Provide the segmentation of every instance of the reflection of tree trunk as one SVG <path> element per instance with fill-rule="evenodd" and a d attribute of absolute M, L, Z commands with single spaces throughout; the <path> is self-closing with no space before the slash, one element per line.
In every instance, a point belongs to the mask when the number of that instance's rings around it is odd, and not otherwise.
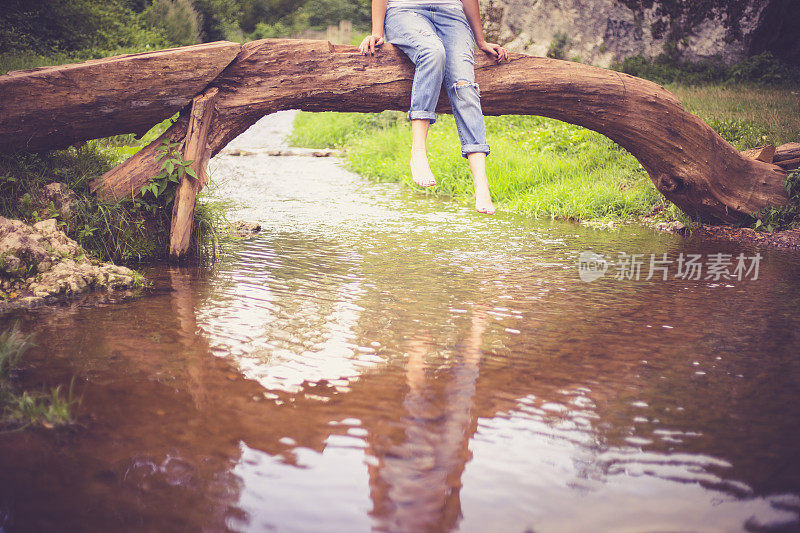
<path fill-rule="evenodd" d="M 192 283 L 192 276 L 187 270 L 172 268 L 169 272 L 172 288 L 171 297 L 172 307 L 179 327 L 178 334 L 184 350 L 190 357 L 186 357 L 186 368 L 188 380 L 187 389 L 192 398 L 198 413 L 202 413 L 206 403 L 207 395 L 204 377 L 209 374 L 208 364 L 209 348 L 205 338 L 197 335 L 196 305 Z"/>
<path fill-rule="evenodd" d="M 385 446 L 373 445 L 373 452 L 379 461 L 378 466 L 370 467 L 374 514 L 383 527 L 392 531 L 446 531 L 455 528 L 461 515 L 460 499 L 461 477 L 469 458 L 468 443 L 476 428 L 476 419 L 473 412 L 475 391 L 479 372 L 481 338 L 485 328 L 485 315 L 476 313 L 473 317 L 471 332 L 461 352 L 444 379 L 449 378 L 442 393 L 437 395 L 436 385 L 439 379 L 429 378 L 426 372 L 425 358 L 430 344 L 424 337 L 413 340 L 409 348 L 406 375 L 408 391 L 403 403 L 407 415 L 401 422 L 403 432 L 399 443 Z"/>

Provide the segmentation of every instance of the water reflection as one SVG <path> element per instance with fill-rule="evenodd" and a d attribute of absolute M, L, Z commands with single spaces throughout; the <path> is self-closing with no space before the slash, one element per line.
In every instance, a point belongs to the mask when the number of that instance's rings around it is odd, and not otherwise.
<path fill-rule="evenodd" d="M 761 280 L 724 286 L 701 282 L 579 282 L 575 265 L 578 250 L 690 253 L 706 245 L 633 228 L 616 234 L 510 217 L 478 218 L 461 207 L 358 181 L 326 161 L 293 161 L 296 183 L 286 179 L 286 168 L 265 172 L 266 160 L 256 157 L 221 160 L 218 167 L 238 176 L 230 195 L 269 190 L 257 207 L 244 206 L 266 228 L 262 237 L 234 246 L 215 270 L 167 268 L 151 271 L 157 289 L 145 298 L 99 307 L 72 306 L 22 315 L 26 329 L 38 331 L 39 344 L 22 379 L 29 386 L 62 384 L 75 375 L 83 394 L 82 429 L 72 433 L 35 432 L 0 435 L 0 524 L 9 530 L 550 531 L 726 531 L 780 527 L 790 531 L 800 517 L 800 401 L 800 318 L 799 261 L 790 253 L 766 251 Z M 720 242 L 718 251 L 740 251 Z"/>

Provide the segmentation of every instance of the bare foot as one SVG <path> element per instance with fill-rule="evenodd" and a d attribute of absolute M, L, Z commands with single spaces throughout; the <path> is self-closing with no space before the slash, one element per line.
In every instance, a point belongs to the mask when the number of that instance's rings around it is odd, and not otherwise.
<path fill-rule="evenodd" d="M 476 201 L 475 208 L 477 212 L 491 215 L 495 213 L 495 209 L 490 199 L 486 202 L 480 202 Z"/>
<path fill-rule="evenodd" d="M 475 197 L 475 210 L 480 213 L 490 214 L 490 215 L 495 213 L 495 209 L 493 205 L 489 191 L 488 184 L 484 187 L 480 186 L 476 186 Z"/>
<path fill-rule="evenodd" d="M 411 149 L 410 165 L 413 182 L 421 187 L 430 187 L 436 185 L 436 181 L 429 166 L 426 151 L 425 149 Z"/>

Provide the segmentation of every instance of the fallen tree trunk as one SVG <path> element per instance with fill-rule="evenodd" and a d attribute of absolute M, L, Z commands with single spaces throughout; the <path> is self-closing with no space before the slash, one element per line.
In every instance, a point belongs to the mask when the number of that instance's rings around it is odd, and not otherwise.
<path fill-rule="evenodd" d="M 784 183 L 786 176 L 780 167 L 743 156 L 699 118 L 687 112 L 672 94 L 656 84 L 621 73 L 570 62 L 512 54 L 508 63 L 497 65 L 480 52 L 476 58 L 476 79 L 480 86 L 485 114 L 527 114 L 545 116 L 584 126 L 608 136 L 634 155 L 644 166 L 658 190 L 688 214 L 708 221 L 739 222 L 752 216 L 768 205 L 784 205 L 787 199 Z M 387 44 L 373 57 L 361 56 L 353 46 L 330 46 L 328 42 L 272 39 L 247 43 L 235 59 L 211 85 L 219 89 L 214 122 L 208 137 L 212 155 L 266 114 L 281 110 L 378 112 L 386 109 L 407 110 L 414 67 L 399 50 Z M 158 141 L 94 183 L 97 192 L 112 199 L 135 193 L 159 170 L 153 157 Z M 164 135 L 176 142 L 185 138 L 188 121 L 185 115 Z M 446 97 L 441 96 L 438 111 L 447 112 Z"/>
<path fill-rule="evenodd" d="M 218 42 L 175 49 L 106 58 L 75 64 L 12 72 L 0 77 L 0 153 L 64 148 L 81 141 L 127 133 L 142 134 L 156 124 L 178 112 L 209 85 L 237 55 L 242 46 L 229 42 Z"/>

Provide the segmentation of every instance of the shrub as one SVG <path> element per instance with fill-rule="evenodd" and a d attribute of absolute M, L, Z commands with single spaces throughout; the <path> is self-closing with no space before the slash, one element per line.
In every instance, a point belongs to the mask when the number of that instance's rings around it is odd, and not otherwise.
<path fill-rule="evenodd" d="M 97 51 L 92 56 L 108 55 L 99 52 L 123 49 L 145 49 L 149 47 L 158 48 L 164 45 L 160 32 L 146 27 L 142 16 L 129 8 L 124 0 L 8 0 L 0 11 L 0 50 L 34 52 L 40 54 L 50 54 L 54 52 Z"/>
<path fill-rule="evenodd" d="M 641 55 L 630 57 L 619 63 L 614 64 L 612 68 L 635 76 L 651 80 L 661 84 L 680 83 L 684 85 L 698 85 L 714 83 L 747 83 L 767 85 L 783 85 L 800 83 L 800 67 L 791 66 L 783 62 L 770 53 L 766 52 L 759 55 L 748 58 L 732 66 L 728 66 L 719 58 L 711 58 L 694 62 L 677 59 L 674 55 L 663 53 L 652 59 Z"/>
<path fill-rule="evenodd" d="M 147 18 L 151 25 L 164 31 L 165 37 L 169 43 L 178 46 L 183 46 L 195 44 L 201 41 L 200 35 L 201 23 L 200 16 L 193 6 L 190 0 L 156 0 L 147 11 Z"/>
<path fill-rule="evenodd" d="M 570 42 L 566 33 L 562 32 L 556 32 L 546 54 L 547 57 L 555 59 L 566 59 L 566 55 Z"/>

